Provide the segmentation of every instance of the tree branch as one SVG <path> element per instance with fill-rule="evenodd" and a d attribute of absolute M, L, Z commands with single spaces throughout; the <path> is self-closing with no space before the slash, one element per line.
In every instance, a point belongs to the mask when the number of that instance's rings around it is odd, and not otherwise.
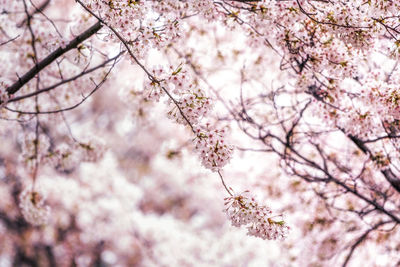
<path fill-rule="evenodd" d="M 394 174 L 390 168 L 386 169 L 381 171 L 385 178 L 392 186 L 396 191 L 400 193 L 400 179 Z M 364 141 L 361 140 L 355 136 L 348 134 L 349 139 L 353 141 L 353 142 L 359 149 L 363 151 L 363 153 L 371 155 L 371 153 L 369 149 L 365 144 Z M 344 132 L 344 130 L 341 131 Z"/>
<path fill-rule="evenodd" d="M 35 6 L 35 10 L 31 13 L 26 14 L 29 15 L 21 22 L 16 26 L 18 27 L 22 27 L 26 22 L 32 18 L 34 14 L 38 13 L 42 13 L 49 4 L 50 2 L 50 0 L 47 0 L 44 2 L 38 7 Z"/>
<path fill-rule="evenodd" d="M 7 103 L 15 102 L 24 99 L 37 95 L 41 94 L 41 93 L 50 91 L 66 83 L 68 83 L 77 79 L 87 74 L 97 70 L 106 66 L 109 62 L 117 60 L 119 57 L 125 53 L 125 51 L 123 51 L 116 55 L 115 57 L 111 58 L 96 66 L 90 69 L 83 71 L 80 73 L 72 77 L 63 80 L 55 84 L 45 88 L 20 96 L 9 99 Z"/>
<path fill-rule="evenodd" d="M 39 62 L 13 84 L 7 88 L 8 95 L 14 94 L 18 91 L 27 83 L 37 74 L 51 63 L 60 56 L 72 49 L 77 47 L 81 43 L 90 37 L 103 27 L 99 21 L 94 24 L 94 25 L 68 43 L 65 47 L 60 47 L 45 58 Z"/>

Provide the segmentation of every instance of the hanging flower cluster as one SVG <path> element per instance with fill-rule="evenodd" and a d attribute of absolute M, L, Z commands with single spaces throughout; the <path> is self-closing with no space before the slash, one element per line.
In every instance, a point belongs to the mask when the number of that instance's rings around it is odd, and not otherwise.
<path fill-rule="evenodd" d="M 40 193 L 36 191 L 32 191 L 31 189 L 25 189 L 20 195 L 20 202 L 19 206 L 21 210 L 23 216 L 26 221 L 31 224 L 37 226 L 43 225 L 47 223 L 49 219 L 50 215 L 50 211 L 51 211 L 49 206 L 45 205 L 45 200 L 44 196 Z"/>
<path fill-rule="evenodd" d="M 229 197 L 225 198 L 226 213 L 231 221 L 233 226 L 239 227 L 247 224 L 248 235 L 270 240 L 283 239 L 287 236 L 290 227 L 286 225 L 285 221 L 281 220 L 275 220 L 281 216 L 272 216 L 272 212 L 268 207 L 259 205 L 253 197 L 248 197 L 244 194 L 249 192 L 247 191 L 240 194 L 235 194 Z"/>
<path fill-rule="evenodd" d="M 225 129 L 217 130 L 219 129 L 211 130 L 207 125 L 206 129 L 196 128 L 195 131 L 196 136 L 195 141 L 195 150 L 199 155 L 201 159 L 203 166 L 215 172 L 218 171 L 228 163 L 232 156 L 233 149 L 233 145 L 226 144 L 225 139 Z"/>

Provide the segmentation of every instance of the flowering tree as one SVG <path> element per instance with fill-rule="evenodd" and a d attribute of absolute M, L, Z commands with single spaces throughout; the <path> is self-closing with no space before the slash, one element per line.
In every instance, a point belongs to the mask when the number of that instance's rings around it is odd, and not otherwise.
<path fill-rule="evenodd" d="M 331 266 L 367 263 L 378 266 L 400 265 L 398 225 L 400 221 L 399 116 L 398 68 L 400 3 L 394 1 L 221 1 L 201 0 L 197 1 L 69 0 L 60 1 L 40 0 L 0 0 L 0 46 L 1 60 L 0 101 L 2 145 L 0 149 L 1 176 L 0 231 L 4 250 L 0 251 L 0 262 L 6 265 L 118 265 L 192 266 L 200 263 L 207 265 L 257 264 L 255 260 L 290 266 Z M 267 257 L 250 243 L 286 239 L 272 244 L 281 247 L 279 261 L 272 255 Z M 222 233 L 226 219 L 220 217 L 224 211 L 233 226 L 245 228 L 248 235 L 258 237 L 257 241 L 238 235 L 230 228 Z M 241 251 L 224 258 L 219 257 L 237 243 L 231 240 L 245 240 Z M 226 237 L 230 246 L 224 244 L 221 251 L 209 249 L 218 236 Z M 165 247 L 179 243 L 185 258 L 165 252 Z M 256 201 L 255 191 L 263 195 L 266 201 Z M 367 253 L 372 247 L 381 257 Z M 164 234 L 159 228 L 167 228 L 169 232 Z M 199 229 L 208 237 L 199 237 Z"/>

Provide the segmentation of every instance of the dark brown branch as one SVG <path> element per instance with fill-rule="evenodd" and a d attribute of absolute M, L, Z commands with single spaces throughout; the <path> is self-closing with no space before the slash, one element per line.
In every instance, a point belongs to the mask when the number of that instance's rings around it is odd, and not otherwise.
<path fill-rule="evenodd" d="M 64 48 L 60 47 L 38 63 L 14 83 L 14 84 L 7 88 L 8 95 L 14 94 L 27 83 L 33 78 L 42 70 L 50 64 L 56 59 L 60 56 L 74 48 L 100 30 L 103 27 L 99 21 L 94 24 L 94 25 L 68 43 Z"/>
<path fill-rule="evenodd" d="M 77 79 L 81 77 L 98 69 L 105 67 L 108 63 L 117 59 L 126 51 L 123 51 L 116 56 L 107 60 L 100 64 L 90 69 L 84 71 L 70 78 L 66 79 L 63 80 L 55 84 L 37 91 L 26 94 L 21 96 L 15 97 L 9 100 L 8 101 L 7 103 L 15 102 L 24 99 L 40 94 L 44 92 L 47 92 L 57 87 L 66 83 L 68 83 Z"/>
<path fill-rule="evenodd" d="M 320 171 L 326 176 L 326 180 L 332 182 L 346 190 L 346 191 L 354 195 L 360 199 L 373 206 L 377 210 L 391 218 L 395 223 L 400 223 L 400 217 L 390 211 L 386 210 L 385 208 L 375 201 L 358 192 L 355 188 L 352 188 L 345 183 L 341 181 L 333 176 L 326 170 L 318 164 L 312 160 L 307 158 L 301 154 L 289 144 L 279 138 L 279 137 L 272 134 L 268 135 L 273 138 L 291 151 L 293 155 L 297 156 L 297 157 L 305 162 L 308 166 Z M 283 158 L 284 155 L 278 152 L 275 152 Z"/>
<path fill-rule="evenodd" d="M 61 113 L 65 111 L 73 110 L 79 106 L 84 102 L 92 95 L 104 84 L 107 79 L 107 78 L 111 71 L 114 67 L 117 62 L 118 56 L 114 58 L 114 62 L 113 64 L 107 72 L 104 77 L 99 84 L 95 84 L 95 88 L 86 96 L 83 97 L 81 101 L 69 107 L 60 109 L 48 111 L 38 111 L 40 110 L 32 111 L 22 111 L 16 110 L 6 107 L 4 108 L 9 111 L 14 112 L 21 114 L 32 114 L 36 115 L 43 114 L 50 114 Z"/>

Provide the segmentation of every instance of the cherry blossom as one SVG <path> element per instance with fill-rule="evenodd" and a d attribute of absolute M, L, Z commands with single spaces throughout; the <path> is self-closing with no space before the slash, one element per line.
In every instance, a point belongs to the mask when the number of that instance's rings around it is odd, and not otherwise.
<path fill-rule="evenodd" d="M 215 172 L 218 171 L 226 165 L 229 161 L 232 156 L 233 146 L 228 143 L 225 138 L 225 129 L 218 130 L 218 129 L 211 130 L 208 125 L 204 129 L 200 128 L 196 128 L 195 131 L 196 137 L 194 142 L 195 144 L 195 150 L 198 154 L 201 159 L 202 165 L 207 168 Z"/>
<path fill-rule="evenodd" d="M 25 220 L 33 225 L 38 226 L 43 225 L 47 223 L 50 217 L 50 207 L 45 204 L 45 200 L 44 195 L 40 193 L 27 188 L 21 193 L 19 198 L 20 202 L 19 206 L 21 209 L 22 214 Z"/>
<path fill-rule="evenodd" d="M 398 254 L 400 191 L 400 110 L 399 29 L 400 5 L 398 1 L 308 1 L 240 1 L 201 0 L 197 1 L 68 0 L 0 0 L 0 134 L 2 142 L 0 149 L 0 266 L 40 265 L 49 266 L 79 265 L 154 266 L 232 265 L 333 266 L 365 265 L 389 266 L 400 261 Z M 278 214 L 251 196 L 260 195 Z M 240 230 L 229 227 L 229 223 L 258 238 L 246 238 Z M 36 187 L 44 184 L 48 199 Z M 227 219 L 221 211 L 224 197 Z M 171 246 L 183 255 L 170 253 Z"/>
<path fill-rule="evenodd" d="M 290 228 L 286 224 L 283 220 L 278 220 L 278 217 L 272 216 L 272 211 L 265 206 L 262 206 L 257 203 L 254 198 L 246 196 L 247 190 L 243 194 L 235 194 L 225 199 L 226 212 L 231 221 L 233 226 L 239 227 L 243 225 L 248 225 L 248 235 L 259 237 L 263 239 L 284 239 L 287 235 Z"/>

